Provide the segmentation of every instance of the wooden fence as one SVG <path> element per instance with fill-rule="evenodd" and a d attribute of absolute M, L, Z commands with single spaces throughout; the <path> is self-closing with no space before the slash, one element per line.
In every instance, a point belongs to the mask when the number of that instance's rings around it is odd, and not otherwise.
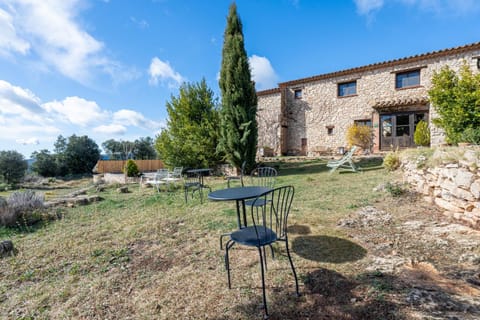
<path fill-rule="evenodd" d="M 99 160 L 96 165 L 95 168 L 98 173 L 123 173 L 123 169 L 127 160 Z M 134 160 L 138 167 L 140 172 L 155 171 L 159 169 L 164 168 L 164 163 L 160 160 Z"/>

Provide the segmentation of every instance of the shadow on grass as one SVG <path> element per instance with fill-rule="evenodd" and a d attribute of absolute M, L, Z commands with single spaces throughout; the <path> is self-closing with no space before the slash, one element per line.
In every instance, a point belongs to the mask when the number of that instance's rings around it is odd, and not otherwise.
<path fill-rule="evenodd" d="M 304 291 L 300 297 L 295 297 L 293 284 L 285 283 L 280 287 L 270 288 L 270 298 L 267 303 L 271 320 L 276 319 L 298 319 L 339 320 L 364 320 L 383 319 L 402 320 L 407 319 L 402 311 L 402 305 L 396 301 L 394 302 L 388 300 L 385 295 L 386 291 L 373 284 L 372 279 L 365 277 L 363 282 L 356 280 L 329 269 L 320 268 L 307 274 L 304 279 Z M 263 312 L 261 295 L 257 295 L 248 303 L 233 307 L 240 313 L 246 316 L 241 319 L 251 319 L 257 314 L 259 319 Z M 396 281 L 395 277 L 389 277 L 384 281 Z M 228 318 L 216 318 L 218 320 Z"/>
<path fill-rule="evenodd" d="M 348 240 L 336 237 L 326 236 L 299 236 L 292 241 L 292 250 L 298 255 L 306 259 L 320 262 L 335 263 L 341 263 L 350 262 L 362 259 L 366 255 L 367 250 L 355 243 Z"/>

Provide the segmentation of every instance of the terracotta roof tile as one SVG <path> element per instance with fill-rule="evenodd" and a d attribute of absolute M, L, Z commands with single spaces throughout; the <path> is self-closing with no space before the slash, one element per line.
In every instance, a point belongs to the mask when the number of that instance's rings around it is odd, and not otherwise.
<path fill-rule="evenodd" d="M 281 83 L 279 83 L 279 87 L 283 87 L 292 86 L 315 81 L 341 76 L 383 68 L 393 66 L 420 61 L 426 59 L 436 58 L 465 52 L 475 50 L 480 50 L 480 42 L 476 42 L 471 44 L 425 53 L 403 58 L 381 62 L 339 71 L 314 76 L 290 81 Z"/>

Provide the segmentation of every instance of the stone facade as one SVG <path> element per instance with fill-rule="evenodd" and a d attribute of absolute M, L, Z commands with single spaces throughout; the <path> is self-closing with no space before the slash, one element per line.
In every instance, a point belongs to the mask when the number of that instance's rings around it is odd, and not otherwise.
<path fill-rule="evenodd" d="M 297 80 L 281 83 L 278 88 L 258 92 L 258 147 L 271 147 L 277 154 L 312 155 L 323 150 L 335 151 L 347 145 L 345 137 L 347 128 L 356 121 L 369 121 L 372 125 L 375 137 L 373 151 L 390 148 L 386 141 L 381 139 L 382 127 L 381 120 L 384 115 L 409 114 L 422 113 L 426 115 L 431 129 L 431 145 L 437 145 L 444 142 L 443 132 L 434 126 L 431 121 L 436 115 L 428 100 L 428 91 L 431 86 L 432 74 L 447 65 L 457 72 L 464 62 L 474 71 L 479 71 L 480 43 L 473 44 L 365 66 Z M 400 89 L 395 88 L 396 75 L 399 73 L 418 70 L 420 74 L 420 84 Z M 340 97 L 338 93 L 338 84 L 356 81 L 356 94 Z M 413 141 L 413 132 L 410 128 L 409 140 Z"/>

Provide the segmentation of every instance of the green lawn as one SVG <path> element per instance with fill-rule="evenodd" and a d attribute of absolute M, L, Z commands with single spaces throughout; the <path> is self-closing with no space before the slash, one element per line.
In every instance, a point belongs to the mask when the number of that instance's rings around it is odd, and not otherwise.
<path fill-rule="evenodd" d="M 98 319 L 258 319 L 262 316 L 261 285 L 257 251 L 240 247 L 231 250 L 232 287 L 229 291 L 223 263 L 223 253 L 219 248 L 219 235 L 236 228 L 236 216 L 234 203 L 205 201 L 202 205 L 197 197 L 185 204 L 182 191 L 157 193 L 152 189 L 142 189 L 135 185 L 129 185 L 130 193 L 120 194 L 112 186 L 100 194 L 106 200 L 86 206 L 65 209 L 62 219 L 48 222 L 36 227 L 21 231 L 8 231 L 2 228 L 2 238 L 10 237 L 18 251 L 17 256 L 0 259 L 0 314 L 10 319 L 63 319 L 67 318 Z M 373 312 L 377 302 L 384 308 L 389 301 L 375 297 L 354 308 L 350 297 L 340 298 L 346 290 L 364 276 L 365 260 L 369 252 L 363 245 L 352 240 L 344 229 L 336 227 L 338 220 L 359 208 L 380 201 L 383 195 L 372 191 L 375 186 L 393 179 L 381 167 L 381 160 L 364 161 L 360 164 L 365 170 L 361 173 L 335 173 L 329 176 L 324 161 L 286 162 L 270 163 L 279 167 L 278 185 L 294 185 L 296 192 L 289 222 L 290 239 L 294 262 L 300 277 L 302 297 L 294 297 L 294 283 L 282 243 L 277 246 L 275 261 L 268 255 L 267 298 L 273 319 L 356 319 L 358 314 Z M 209 178 L 208 183 L 215 189 L 227 187 L 223 178 Z M 331 301 L 321 288 L 338 289 L 338 297 Z M 366 288 L 374 285 L 365 279 Z"/>

